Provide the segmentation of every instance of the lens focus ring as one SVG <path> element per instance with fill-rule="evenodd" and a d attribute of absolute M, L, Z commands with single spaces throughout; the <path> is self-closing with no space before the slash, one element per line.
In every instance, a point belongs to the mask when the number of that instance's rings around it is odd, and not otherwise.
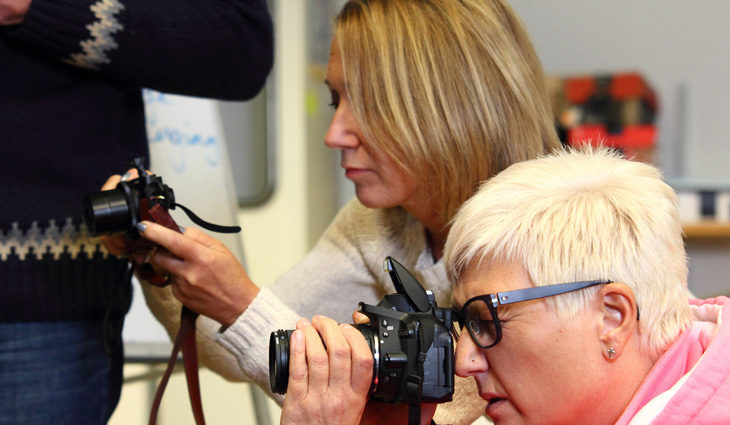
<path fill-rule="evenodd" d="M 269 373 L 271 389 L 273 393 L 285 394 L 288 386 L 289 370 L 289 354 L 290 350 L 289 341 L 294 330 L 280 330 L 271 333 L 269 347 Z"/>

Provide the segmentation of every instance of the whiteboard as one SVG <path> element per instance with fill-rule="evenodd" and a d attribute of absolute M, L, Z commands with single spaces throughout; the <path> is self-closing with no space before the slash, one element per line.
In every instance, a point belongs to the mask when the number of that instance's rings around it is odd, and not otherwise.
<path fill-rule="evenodd" d="M 150 169 L 174 190 L 176 202 L 183 204 L 205 220 L 216 224 L 237 225 L 237 199 L 221 117 L 219 101 L 168 94 L 144 89 L 145 110 L 150 154 Z M 168 355 L 170 343 L 167 333 L 148 310 L 139 283 L 134 279 L 134 296 L 130 311 L 126 317 L 123 332 L 123 340 L 129 351 L 138 351 L 146 346 Z M 240 234 L 220 234 L 202 230 L 225 243 L 242 264 L 244 259 Z M 177 223 L 185 227 L 194 225 L 181 209 L 169 211 Z"/>

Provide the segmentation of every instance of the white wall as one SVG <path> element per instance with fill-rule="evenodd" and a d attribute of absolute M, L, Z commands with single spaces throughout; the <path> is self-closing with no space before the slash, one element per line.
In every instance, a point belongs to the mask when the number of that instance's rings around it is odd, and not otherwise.
<path fill-rule="evenodd" d="M 591 0 L 509 0 L 527 27 L 546 71 L 550 73 L 581 73 L 635 70 L 641 72 L 656 90 L 660 100 L 659 135 L 659 163 L 668 175 L 730 180 L 728 161 L 730 157 L 730 84 L 730 57 L 728 53 L 730 2 L 710 0 L 683 1 L 679 0 L 619 0 L 613 1 Z"/>

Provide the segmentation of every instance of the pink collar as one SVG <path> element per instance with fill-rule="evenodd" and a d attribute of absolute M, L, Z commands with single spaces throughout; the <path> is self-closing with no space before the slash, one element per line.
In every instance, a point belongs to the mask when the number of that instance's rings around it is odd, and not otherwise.
<path fill-rule="evenodd" d="M 716 305 L 700 304 L 703 300 L 691 300 L 695 320 L 691 327 L 682 332 L 679 337 L 654 365 L 615 425 L 627 425 L 640 409 L 660 394 L 668 390 L 680 379 L 690 371 L 704 353 L 717 332 L 719 320 L 720 306 Z"/>

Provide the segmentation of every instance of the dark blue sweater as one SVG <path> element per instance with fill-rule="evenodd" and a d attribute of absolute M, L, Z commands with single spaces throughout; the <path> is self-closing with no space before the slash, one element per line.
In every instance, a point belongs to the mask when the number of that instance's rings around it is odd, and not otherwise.
<path fill-rule="evenodd" d="M 141 87 L 147 87 L 166 92 L 213 98 L 243 100 L 253 97 L 263 85 L 273 61 L 273 30 L 264 0 L 34 0 L 22 25 L 0 29 L 0 200 L 0 321 L 73 320 L 100 319 L 125 266 L 125 260 L 105 255 L 96 241 L 88 239 L 79 223 L 83 195 L 99 190 L 108 175 L 125 170 L 125 162 L 133 157 L 148 156 Z M 129 288 L 123 288 L 114 314 L 121 315 L 126 309 Z"/>

